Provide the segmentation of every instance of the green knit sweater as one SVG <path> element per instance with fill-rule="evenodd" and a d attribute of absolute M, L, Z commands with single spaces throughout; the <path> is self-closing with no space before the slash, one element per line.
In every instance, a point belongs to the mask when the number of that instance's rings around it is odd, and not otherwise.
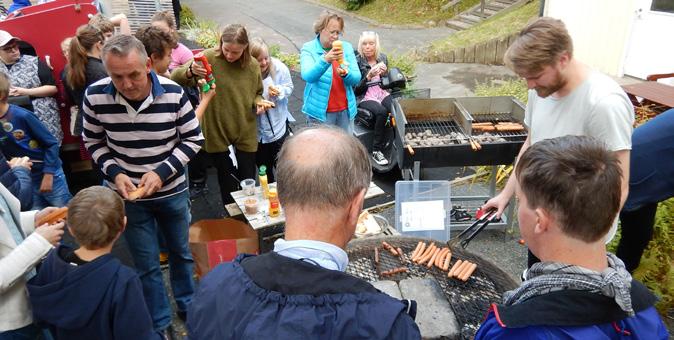
<path fill-rule="evenodd" d="M 216 81 L 216 96 L 210 101 L 200 125 L 205 138 L 204 151 L 212 153 L 227 151 L 229 145 L 234 145 L 238 150 L 246 152 L 257 152 L 257 133 L 255 103 L 262 99 L 263 87 L 259 65 L 255 59 L 251 57 L 251 62 L 242 68 L 238 62 L 230 63 L 223 58 L 215 55 L 217 48 L 203 50 L 210 64 Z M 186 78 L 186 74 L 190 61 L 184 65 L 172 71 L 171 79 L 182 85 L 193 86 L 195 80 Z"/>

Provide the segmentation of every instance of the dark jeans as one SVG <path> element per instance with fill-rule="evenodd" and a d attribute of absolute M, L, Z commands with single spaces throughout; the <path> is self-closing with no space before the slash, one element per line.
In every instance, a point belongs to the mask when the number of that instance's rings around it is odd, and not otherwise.
<path fill-rule="evenodd" d="M 0 332 L 0 340 L 35 340 L 44 339 L 42 331 L 34 324 L 31 324 L 24 327 L 18 329 L 2 332 Z"/>
<path fill-rule="evenodd" d="M 217 171 L 221 197 L 224 205 L 234 203 L 234 200 L 229 193 L 239 190 L 240 181 L 247 178 L 256 179 L 256 152 L 246 152 L 236 149 L 236 157 L 238 165 L 238 169 L 234 167 L 232 160 L 229 156 L 229 152 L 207 153 L 211 159 Z"/>
<path fill-rule="evenodd" d="M 621 211 L 620 215 L 621 229 L 621 237 L 617 248 L 616 255 L 624 262 L 626 267 L 629 272 L 633 272 L 639 265 L 642 254 L 653 236 L 653 229 L 658 203 L 651 203 L 632 211 Z"/>
<path fill-rule="evenodd" d="M 166 240 L 169 256 L 170 283 L 178 311 L 186 311 L 191 301 L 195 286 L 192 276 L 193 272 L 193 260 L 188 241 L 188 229 L 191 218 L 190 207 L 189 190 L 184 191 L 168 197 L 152 200 L 132 202 L 125 202 L 125 208 L 128 219 L 128 224 L 124 233 L 136 266 L 142 284 L 145 301 L 152 318 L 155 330 L 164 330 L 171 324 L 171 308 L 163 281 L 159 260 L 159 248 L 157 240 L 158 229 Z"/>
<path fill-rule="evenodd" d="M 276 181 L 274 174 L 277 162 L 277 156 L 285 140 L 289 134 L 289 131 L 286 131 L 285 135 L 279 139 L 273 142 L 269 143 L 258 143 L 258 150 L 256 154 L 256 162 L 257 166 L 265 165 L 267 168 L 268 183 L 272 183 Z"/>
<path fill-rule="evenodd" d="M 370 100 L 359 103 L 358 106 L 371 112 L 375 116 L 374 134 L 373 151 L 382 151 L 387 142 L 390 126 L 387 130 L 386 123 L 389 113 L 392 112 L 392 101 L 391 96 L 387 96 L 381 103 Z"/>

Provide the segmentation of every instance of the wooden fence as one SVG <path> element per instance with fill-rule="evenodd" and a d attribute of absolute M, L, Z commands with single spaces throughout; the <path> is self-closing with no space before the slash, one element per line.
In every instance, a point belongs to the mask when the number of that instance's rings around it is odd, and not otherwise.
<path fill-rule="evenodd" d="M 504 65 L 503 57 L 508 47 L 513 43 L 517 36 L 516 33 L 510 36 L 494 39 L 478 44 L 463 48 L 458 48 L 450 51 L 436 52 L 426 57 L 424 61 L 431 62 L 454 63 L 474 63 L 492 65 Z"/>

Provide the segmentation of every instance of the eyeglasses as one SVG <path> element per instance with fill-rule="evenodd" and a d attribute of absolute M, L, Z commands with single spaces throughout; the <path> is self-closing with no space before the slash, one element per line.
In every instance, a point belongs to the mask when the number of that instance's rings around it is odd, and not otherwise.
<path fill-rule="evenodd" d="M 0 49 L 6 52 L 9 52 L 13 50 L 18 49 L 18 45 L 16 44 L 11 44 L 13 45 L 8 45 L 4 46 L 1 48 Z"/>
<path fill-rule="evenodd" d="M 342 32 L 338 30 L 333 31 L 325 32 L 327 33 L 331 36 L 341 37 L 342 36 Z"/>

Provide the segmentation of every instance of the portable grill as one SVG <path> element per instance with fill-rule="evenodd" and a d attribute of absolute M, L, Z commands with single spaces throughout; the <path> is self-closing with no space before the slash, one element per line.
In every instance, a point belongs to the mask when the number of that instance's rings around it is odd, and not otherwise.
<path fill-rule="evenodd" d="M 370 282 L 385 280 L 399 281 L 408 278 L 421 278 L 432 277 L 438 284 L 453 310 L 461 329 L 462 338 L 467 339 L 473 338 L 483 318 L 491 303 L 501 302 L 502 295 L 505 291 L 513 289 L 518 286 L 508 275 L 490 262 L 459 247 L 452 249 L 452 256 L 450 267 L 458 260 L 467 260 L 477 264 L 477 269 L 466 282 L 447 277 L 447 273 L 435 267 L 431 269 L 411 262 L 410 257 L 418 242 L 423 241 L 428 243 L 434 240 L 403 237 L 387 237 L 383 238 L 369 238 L 351 241 L 347 248 L 349 263 L 346 272 L 350 274 Z M 401 260 L 383 249 L 380 244 L 384 240 L 395 247 L 400 247 L 403 251 L 404 265 Z M 382 277 L 380 273 L 386 270 L 403 266 L 409 271 L 391 276 Z M 380 261 L 379 266 L 375 266 L 374 257 L 374 247 L 380 247 Z M 435 244 L 442 245 L 441 241 Z"/>
<path fill-rule="evenodd" d="M 526 130 L 515 132 L 492 132 L 487 135 L 473 133 L 472 124 L 479 122 L 509 122 L 522 123 L 524 116 L 524 106 L 512 97 L 465 97 L 461 98 L 402 99 L 394 101 L 393 113 L 398 124 L 395 143 L 398 147 L 397 159 L 405 178 L 413 177 L 418 179 L 418 167 L 437 167 L 511 164 L 527 137 Z M 471 138 L 481 143 L 481 150 L 474 151 L 469 142 Z M 423 139 L 419 141 L 419 134 Z"/>

